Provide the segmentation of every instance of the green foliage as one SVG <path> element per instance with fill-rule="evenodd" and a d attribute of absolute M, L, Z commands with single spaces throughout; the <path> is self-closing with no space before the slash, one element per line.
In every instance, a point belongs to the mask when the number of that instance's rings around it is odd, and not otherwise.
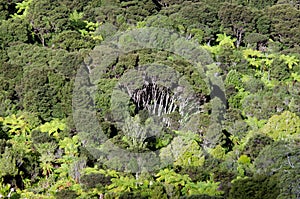
<path fill-rule="evenodd" d="M 70 14 L 69 19 L 71 22 L 72 27 L 76 30 L 80 32 L 82 36 L 89 36 L 95 40 L 97 40 L 102 41 L 103 39 L 101 35 L 95 35 L 94 32 L 99 26 L 100 24 L 98 23 L 90 22 L 86 20 L 83 20 L 83 16 L 84 16 L 83 12 L 78 13 L 76 9 L 74 12 Z"/>
<path fill-rule="evenodd" d="M 228 101 L 233 108 L 241 108 L 243 100 L 247 97 L 248 97 L 250 93 L 249 91 L 245 91 L 244 87 L 243 89 L 242 87 L 241 89 L 239 89 L 236 95 L 231 96 L 228 100 Z"/>
<path fill-rule="evenodd" d="M 280 92 L 274 88 L 274 91 L 270 91 L 266 92 L 260 91 L 255 94 L 251 94 L 247 96 L 242 100 L 241 105 L 242 103 L 243 114 L 248 117 L 256 117 L 258 120 L 267 119 L 269 118 L 276 113 L 281 112 L 288 109 L 287 104 L 282 103 L 286 94 L 284 93 L 287 91 Z"/>
<path fill-rule="evenodd" d="M 185 186 L 187 183 L 191 181 L 191 179 L 187 176 L 189 175 L 182 175 L 178 174 L 173 170 L 168 169 L 164 169 L 160 171 L 159 171 L 156 176 L 157 178 L 156 180 L 160 182 L 163 182 L 167 184 L 172 184 L 176 186 L 181 185 L 181 186 Z"/>
<path fill-rule="evenodd" d="M 81 182 L 87 189 L 99 187 L 112 184 L 111 183 L 111 177 L 108 177 L 102 174 L 95 173 L 91 173 L 93 174 L 83 175 L 81 178 Z"/>
<path fill-rule="evenodd" d="M 243 75 L 241 81 L 242 79 L 243 88 L 251 93 L 256 93 L 263 90 L 266 86 L 262 80 L 261 78 L 253 77 L 254 76 Z M 268 83 L 270 82 L 269 80 Z"/>
<path fill-rule="evenodd" d="M 8 197 L 10 195 L 11 191 L 11 185 L 9 184 L 3 184 L 3 181 L 1 181 L 0 184 L 0 197 Z"/>
<path fill-rule="evenodd" d="M 31 27 L 32 33 L 37 42 L 43 45 L 43 46 L 47 46 L 49 40 L 52 36 L 52 34 L 60 32 L 67 29 L 70 25 L 68 18 L 69 9 L 63 4 L 58 1 L 42 0 L 44 1 L 32 1 L 30 5 L 28 10 L 28 14 L 26 15 L 25 20 L 29 22 Z"/>
<path fill-rule="evenodd" d="M 28 43 L 31 40 L 29 23 L 28 22 L 24 22 L 22 19 L 18 18 L 13 18 L 2 22 L 0 26 L 0 40 L 1 42 L 0 49 L 3 49 L 14 43 L 19 41 L 20 42 Z"/>
<path fill-rule="evenodd" d="M 251 47 L 256 49 L 257 50 L 261 49 L 266 46 L 267 40 L 268 42 L 268 37 L 265 35 L 258 33 L 251 33 L 245 36 L 245 42 L 247 42 Z"/>
<path fill-rule="evenodd" d="M 243 155 L 239 157 L 241 158 L 238 159 L 238 163 L 243 164 L 249 164 L 250 163 L 250 159 L 247 155 Z"/>
<path fill-rule="evenodd" d="M 136 184 L 136 180 L 134 178 L 126 177 L 121 176 L 120 178 L 111 178 L 112 184 L 108 185 L 107 189 L 111 192 L 115 193 L 128 192 L 132 190 L 137 188 Z"/>
<path fill-rule="evenodd" d="M 78 136 L 74 136 L 71 138 L 66 137 L 62 140 L 60 140 L 59 145 L 63 150 L 64 148 L 64 152 L 66 156 L 67 157 L 76 157 L 78 154 L 78 148 L 80 144 L 79 142 L 79 138 Z M 66 160 L 67 162 L 67 159 Z"/>
<path fill-rule="evenodd" d="M 297 168 L 298 164 L 297 158 L 299 157 L 299 150 L 297 146 L 297 144 L 289 143 L 284 141 L 280 141 L 278 142 L 274 142 L 270 145 L 266 146 L 260 153 L 259 155 L 254 162 L 254 166 L 256 167 L 257 171 L 257 173 L 264 173 L 268 174 L 277 173 L 284 171 L 284 169 L 290 170 L 295 169 Z"/>
<path fill-rule="evenodd" d="M 237 89 L 241 89 L 242 87 L 242 75 L 238 72 L 235 70 L 230 70 L 226 77 L 225 83 L 226 87 L 228 85 L 232 85 Z"/>
<path fill-rule="evenodd" d="M 16 12 L 12 17 L 15 18 L 19 17 L 20 18 L 25 18 L 27 16 L 29 8 L 30 3 L 31 5 L 32 0 L 25 0 L 20 3 L 16 3 L 17 14 Z"/>
<path fill-rule="evenodd" d="M 193 141 L 188 144 L 189 145 L 180 150 L 184 151 L 183 152 L 174 163 L 174 165 L 185 167 L 201 166 L 204 164 L 205 158 L 202 151 L 200 147 L 196 141 Z"/>
<path fill-rule="evenodd" d="M 96 98 L 96 106 L 100 108 L 101 108 L 101 116 L 104 116 L 109 113 L 109 111 L 111 104 L 110 99 L 113 89 L 114 88 L 117 81 L 117 79 L 110 79 L 110 81 L 106 81 L 105 79 L 100 79 L 98 83 L 98 90 Z"/>
<path fill-rule="evenodd" d="M 221 23 L 225 29 L 225 31 L 232 35 L 236 36 L 236 46 L 238 47 L 241 45 L 243 37 L 245 32 L 253 30 L 254 26 L 255 26 L 253 22 L 254 16 L 254 12 L 250 9 L 247 7 L 229 3 L 225 2 L 222 6 L 219 11 L 218 15 L 221 20 Z"/>
<path fill-rule="evenodd" d="M 3 123 L 3 130 L 9 135 L 9 139 L 6 141 L 5 145 L 6 145 L 3 151 L 0 155 L 1 164 L 0 165 L 1 169 L 0 176 L 1 180 L 11 176 L 10 180 L 8 181 L 14 188 L 18 184 L 18 180 L 19 180 L 33 174 L 37 171 L 37 164 L 36 166 L 37 159 L 37 155 L 34 151 L 31 146 L 32 142 L 30 138 L 30 132 L 31 128 L 23 118 L 22 116 L 17 117 L 13 115 L 1 119 Z M 20 165 L 24 165 L 21 168 Z"/>
<path fill-rule="evenodd" d="M 122 131 L 123 131 L 125 135 L 122 140 L 126 142 L 129 146 L 130 149 L 135 149 L 140 150 L 145 148 L 147 143 L 145 141 L 150 131 L 151 133 L 151 128 L 155 126 L 155 125 L 152 120 L 151 122 L 150 120 L 146 121 L 144 125 L 141 123 L 140 118 L 137 114 L 134 118 L 128 117 L 129 118 L 125 118 L 125 123 L 123 127 L 122 126 Z"/>
<path fill-rule="evenodd" d="M 6 176 L 16 176 L 18 173 L 18 169 L 16 165 L 17 164 L 16 159 L 12 153 L 7 150 L 2 154 L 1 155 L 1 163 L 0 165 L 1 171 L 0 175 L 1 177 Z"/>
<path fill-rule="evenodd" d="M 235 199 L 236 198 L 241 198 L 239 199 L 246 198 L 255 198 L 259 199 L 264 198 L 276 198 L 279 194 L 278 180 L 275 178 L 270 177 L 266 176 L 256 176 L 258 177 L 246 178 L 238 180 L 233 183 L 232 188 L 230 192 L 229 198 Z"/>
<path fill-rule="evenodd" d="M 210 153 L 213 157 L 217 159 L 222 160 L 225 158 L 225 151 L 224 147 L 223 149 L 221 145 L 217 145 L 215 148 L 210 151 Z"/>
<path fill-rule="evenodd" d="M 296 198 L 299 193 L 296 188 L 299 184 L 298 178 L 299 176 L 299 150 L 298 143 L 290 143 L 283 141 L 278 141 L 280 142 L 275 142 L 268 146 L 264 148 L 254 162 L 255 167 L 258 174 L 262 175 L 263 174 L 274 177 L 275 179 L 277 178 L 278 189 L 277 194 L 279 191 L 280 198 Z"/>
<path fill-rule="evenodd" d="M 219 188 L 219 182 L 207 181 L 208 182 L 204 182 L 190 183 L 186 184 L 184 188 L 182 189 L 183 195 L 202 195 L 215 196 L 222 195 L 223 192 L 218 190 Z"/>
<path fill-rule="evenodd" d="M 216 55 L 220 55 L 224 53 L 224 51 L 230 49 L 234 49 L 235 47 L 234 42 L 236 41 L 235 37 L 234 39 L 231 39 L 231 36 L 227 36 L 225 32 L 224 34 L 218 34 L 217 37 L 216 41 L 219 42 L 218 46 L 203 46 L 213 54 Z"/>
<path fill-rule="evenodd" d="M 86 25 L 84 21 L 82 20 L 83 16 L 83 12 L 78 13 L 77 10 L 74 10 L 74 12 L 70 14 L 69 18 L 74 28 L 76 28 L 80 29 L 85 28 Z"/>
<path fill-rule="evenodd" d="M 256 134 L 248 140 L 245 146 L 244 153 L 250 157 L 252 161 L 257 157 L 262 149 L 268 145 L 270 145 L 273 141 L 270 137 L 263 134 Z"/>
<path fill-rule="evenodd" d="M 299 53 L 300 33 L 298 1 L 277 0 L 236 0 L 232 1 L 210 0 L 197 1 L 171 0 L 150 1 L 146 0 L 73 0 L 38 0 L 0 0 L 0 198 L 191 198 L 299 198 L 299 159 L 300 100 Z M 106 65 L 97 83 L 96 94 L 93 99 L 99 124 L 108 142 L 131 152 L 155 152 L 161 160 L 160 168 L 148 165 L 153 170 L 134 173 L 112 170 L 110 166 L 121 169 L 119 161 L 113 158 L 107 143 L 101 146 L 108 154 L 100 157 L 94 156 L 95 152 L 90 150 L 89 142 L 81 138 L 72 118 L 72 101 L 74 81 L 78 69 L 83 62 L 92 69 L 103 64 L 103 49 L 96 46 L 120 31 L 154 27 L 177 33 L 184 39 L 174 43 L 176 50 L 186 51 L 185 39 L 209 51 L 211 55 L 200 61 L 215 64 L 219 68 L 211 75 L 224 80 L 227 103 L 224 107 L 225 117 L 218 117 L 219 124 L 212 123 L 216 116 L 211 112 L 219 98 L 211 98 L 211 83 L 206 82 L 210 67 L 204 64 L 198 72 L 194 63 L 166 50 L 165 38 L 156 38 L 156 31 L 148 35 L 148 39 L 157 41 L 162 49 L 143 49 L 115 56 L 111 63 Z M 121 96 L 119 100 L 126 100 L 124 111 L 117 112 L 111 99 L 118 83 L 126 78 L 136 83 L 136 76 L 131 76 L 127 71 L 154 63 L 169 67 L 184 77 L 195 93 L 195 99 L 199 99 L 199 114 L 181 116 L 178 110 L 164 115 L 165 125 L 157 124 L 148 110 L 138 105 L 134 98 Z M 166 79 L 165 83 L 174 89 L 173 78 L 163 70 L 157 70 L 152 73 Z M 131 36 L 119 38 L 122 45 L 132 41 Z M 92 100 L 88 95 L 78 103 L 84 105 Z M 125 171 L 130 171 L 131 166 L 140 162 L 132 161 Z M 90 122 L 82 115 L 82 125 Z M 188 121 L 183 127 L 182 122 L 189 117 Z M 159 132 L 152 137 L 149 132 Z M 89 83 L 90 79 L 84 79 L 84 83 Z M 211 141 L 216 145 L 209 148 Z M 123 112 L 129 112 L 125 118 Z M 117 125 L 121 120 L 124 125 Z"/>
<path fill-rule="evenodd" d="M 48 176 L 52 173 L 54 169 L 54 165 L 55 157 L 54 153 L 57 147 L 57 144 L 52 142 L 47 142 L 49 143 L 37 144 L 35 146 L 36 150 L 42 155 L 39 157 L 39 161 L 42 163 L 40 165 L 42 169 L 42 174 L 46 176 Z"/>
<path fill-rule="evenodd" d="M 286 64 L 287 64 L 289 69 L 292 69 L 293 67 L 293 65 L 298 65 L 299 60 L 294 56 L 286 55 L 280 55 L 280 59 L 282 59 L 285 63 Z"/>
<path fill-rule="evenodd" d="M 33 45 L 20 44 L 12 46 L 8 49 L 9 64 L 13 67 L 5 72 L 7 75 L 4 80 L 14 76 L 10 81 L 13 96 L 18 106 L 22 107 L 26 112 L 38 113 L 40 118 L 47 121 L 51 120 L 51 117 L 62 118 L 71 111 L 72 83 L 74 77 L 76 73 L 75 69 L 77 68 L 81 60 L 79 54 L 75 53 L 68 53 L 62 50 L 52 51 L 51 49 L 40 47 Z"/>
<path fill-rule="evenodd" d="M 225 47 L 226 49 L 227 45 L 230 49 L 230 47 L 232 48 L 236 47 L 234 45 L 235 40 L 236 41 L 235 37 L 234 39 L 231 39 L 231 37 L 226 35 L 226 33 L 222 34 L 217 34 L 217 38 L 216 41 L 219 42 L 219 45 Z"/>
<path fill-rule="evenodd" d="M 266 70 L 270 70 L 270 68 L 274 60 L 273 59 L 277 56 L 274 54 L 268 54 L 270 55 L 263 54 L 259 51 L 250 49 L 247 49 L 243 51 L 244 58 L 249 62 L 249 64 L 256 67 L 256 69 Z"/>
<path fill-rule="evenodd" d="M 244 121 L 254 130 L 257 130 L 263 127 L 267 121 L 268 120 L 262 120 L 264 119 L 258 120 L 255 116 L 253 117 L 248 117 L 247 120 Z"/>
<path fill-rule="evenodd" d="M 30 128 L 29 124 L 24 120 L 22 116 L 17 117 L 16 115 L 12 115 L 4 118 L 0 118 L 0 120 L 3 124 L 3 127 L 6 132 L 9 133 L 10 138 L 13 135 L 21 135 L 25 134 L 25 135 L 29 132 Z"/>
<path fill-rule="evenodd" d="M 285 111 L 279 115 L 274 115 L 269 119 L 267 123 L 261 130 L 261 131 L 275 140 L 275 141 L 282 140 L 298 139 L 300 134 L 300 118 L 294 113 L 292 113 L 288 111 Z"/>
<path fill-rule="evenodd" d="M 75 191 L 71 190 L 62 190 L 58 192 L 54 195 L 58 198 L 64 198 L 69 199 L 76 198 L 78 196 Z"/>
<path fill-rule="evenodd" d="M 291 73 L 291 77 L 292 77 L 294 81 L 296 81 L 300 82 L 300 76 L 297 72 L 295 73 Z"/>
<path fill-rule="evenodd" d="M 299 21 L 295 19 L 299 16 L 299 10 L 298 10 L 291 5 L 289 4 L 278 4 L 273 6 L 266 9 L 266 16 L 270 19 L 271 23 L 271 30 L 270 32 L 274 39 L 282 43 L 286 46 L 290 47 L 294 45 L 295 43 L 299 42 L 299 38 L 298 36 L 294 37 L 292 36 L 297 32 L 298 32 L 299 25 Z M 286 23 L 286 21 L 290 21 L 290 23 Z"/>
<path fill-rule="evenodd" d="M 53 137 L 58 139 L 60 136 L 59 137 L 59 132 L 61 132 L 65 130 L 66 129 L 66 125 L 65 122 L 60 120 L 56 118 L 57 119 L 54 119 L 50 122 L 48 122 L 40 126 L 39 127 L 38 129 L 42 132 L 48 132 L 50 136 L 54 136 Z"/>
<path fill-rule="evenodd" d="M 194 166 L 199 166 L 203 165 L 205 158 L 200 146 L 199 146 L 198 142 L 200 142 L 199 136 L 191 132 L 176 132 L 180 134 L 179 135 L 179 136 L 174 137 L 170 144 L 160 150 L 160 156 L 163 161 L 172 164 L 174 163 L 176 165 L 185 167 Z"/>
<path fill-rule="evenodd" d="M 53 37 L 49 43 L 55 48 L 58 49 L 63 49 L 69 51 L 77 51 L 81 49 L 90 48 L 94 47 L 95 43 L 95 41 L 89 35 L 87 36 L 82 36 L 80 32 L 74 31 L 68 30 L 70 31 L 64 31 L 54 36 Z"/>

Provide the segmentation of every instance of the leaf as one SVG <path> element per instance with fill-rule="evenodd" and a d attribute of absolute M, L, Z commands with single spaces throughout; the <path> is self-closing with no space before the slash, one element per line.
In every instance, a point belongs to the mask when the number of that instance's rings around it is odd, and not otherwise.
<path fill-rule="evenodd" d="M 203 182 L 202 183 L 201 181 L 196 183 L 192 182 L 187 183 L 182 190 L 183 195 L 202 195 L 217 196 L 223 194 L 223 191 L 219 191 L 219 188 L 220 182 L 209 181 Z"/>
<path fill-rule="evenodd" d="M 71 138 L 67 137 L 63 138 L 65 139 L 59 141 L 59 144 L 60 148 L 64 149 L 66 155 L 71 156 L 77 156 L 78 152 L 78 147 L 80 146 L 79 137 L 76 135 Z"/>
<path fill-rule="evenodd" d="M 74 22 L 76 22 L 80 21 L 83 17 L 83 12 L 79 12 L 79 13 L 75 10 L 76 11 L 72 11 L 74 12 L 70 14 L 69 19 Z"/>
<path fill-rule="evenodd" d="M 13 113 L 13 115 L 6 117 L 3 119 L 2 117 L 3 123 L 5 128 L 8 128 L 8 132 L 13 135 L 14 134 L 18 135 L 23 134 L 30 131 L 30 127 L 28 123 L 24 120 L 23 116 L 17 117 Z"/>
<path fill-rule="evenodd" d="M 289 69 L 293 69 L 291 68 L 295 65 L 298 65 L 299 60 L 294 56 L 286 55 L 280 55 L 280 59 L 284 61 L 285 63 L 286 64 L 287 64 Z"/>
<path fill-rule="evenodd" d="M 117 193 L 126 192 L 132 190 L 130 189 L 135 189 L 137 188 L 136 184 L 137 182 L 134 178 L 130 178 L 126 176 L 126 177 L 121 176 L 120 178 L 115 178 L 111 179 L 112 183 L 113 184 L 108 185 L 107 188 L 108 189 L 112 192 Z"/>
<path fill-rule="evenodd" d="M 238 160 L 238 163 L 243 164 L 250 164 L 250 160 L 251 161 L 249 157 L 246 155 L 241 155 Z"/>
<path fill-rule="evenodd" d="M 184 185 L 189 182 L 191 181 L 191 180 L 187 174 L 183 175 L 177 174 L 172 168 L 171 170 L 166 168 L 167 169 L 161 170 L 160 170 L 156 176 L 157 177 L 159 178 L 155 179 L 160 182 L 164 182 L 168 184 L 172 184 L 176 186 L 180 185 L 178 184 Z"/>
<path fill-rule="evenodd" d="M 221 54 L 222 49 L 221 46 L 209 46 L 206 45 L 202 47 L 204 48 L 210 52 L 215 55 L 217 55 Z"/>
<path fill-rule="evenodd" d="M 255 116 L 253 117 L 248 117 L 245 121 L 251 128 L 255 130 L 259 129 L 265 125 L 267 121 L 265 120 L 258 120 Z"/>
<path fill-rule="evenodd" d="M 249 49 L 243 50 L 243 56 L 244 54 L 245 58 L 252 57 L 262 57 L 262 53 L 260 51 L 254 50 L 250 48 Z"/>
<path fill-rule="evenodd" d="M 16 8 L 17 12 L 13 15 L 11 15 L 13 19 L 14 18 L 18 17 L 21 18 L 25 18 L 27 16 L 30 3 L 33 1 L 31 0 L 24 0 L 24 1 L 17 3 L 16 4 Z M 23 14 L 20 14 L 21 13 Z"/>
<path fill-rule="evenodd" d="M 295 139 L 300 137 L 300 119 L 296 114 L 289 111 L 284 111 L 282 114 L 278 115 L 274 115 L 269 119 L 267 123 L 261 130 L 261 131 L 277 141 L 278 140 Z"/>
<path fill-rule="evenodd" d="M 78 31 L 80 32 L 82 36 L 86 36 L 90 33 L 86 30 L 83 29 Z"/>
<path fill-rule="evenodd" d="M 291 73 L 291 77 L 292 77 L 294 81 L 296 81 L 300 82 L 300 76 L 297 72 L 295 73 Z"/>
<path fill-rule="evenodd" d="M 274 60 L 266 58 L 267 59 L 263 59 L 263 61 L 268 69 L 272 64 Z"/>
<path fill-rule="evenodd" d="M 214 157 L 214 158 L 222 160 L 225 158 L 225 150 L 221 145 L 217 145 L 215 148 L 208 152 Z"/>
<path fill-rule="evenodd" d="M 42 131 L 43 132 L 48 132 L 50 136 L 51 135 L 55 137 L 55 138 L 59 138 L 59 132 L 64 131 L 66 129 L 66 125 L 64 121 L 65 120 L 61 120 L 56 118 L 51 121 L 44 124 L 38 127 L 38 129 Z"/>
<path fill-rule="evenodd" d="M 229 46 L 233 48 L 235 48 L 234 43 L 236 41 L 235 37 L 234 39 L 231 39 L 231 37 L 226 35 L 226 33 L 222 34 L 217 34 L 217 38 L 218 37 L 216 41 L 218 41 L 220 46 Z"/>

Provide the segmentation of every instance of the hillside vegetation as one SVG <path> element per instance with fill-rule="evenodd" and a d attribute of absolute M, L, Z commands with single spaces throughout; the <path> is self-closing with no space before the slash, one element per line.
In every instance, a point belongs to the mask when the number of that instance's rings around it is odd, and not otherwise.
<path fill-rule="evenodd" d="M 114 0 L 0 0 L 0 198 L 106 198 L 168 198 L 293 199 L 300 198 L 300 1 L 293 0 Z"/>

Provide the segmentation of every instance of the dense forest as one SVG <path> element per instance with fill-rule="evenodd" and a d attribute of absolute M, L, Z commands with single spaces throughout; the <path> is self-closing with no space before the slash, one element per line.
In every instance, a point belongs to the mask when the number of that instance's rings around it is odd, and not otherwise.
<path fill-rule="evenodd" d="M 287 199 L 300 199 L 300 1 L 296 0 L 25 0 L 0 0 L 0 194 L 0 198 L 71 198 L 154 198 L 159 199 L 174 198 Z"/>

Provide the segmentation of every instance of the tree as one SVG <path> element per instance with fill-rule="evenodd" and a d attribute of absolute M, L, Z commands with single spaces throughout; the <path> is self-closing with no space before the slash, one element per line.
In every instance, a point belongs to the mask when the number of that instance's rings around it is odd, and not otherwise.
<path fill-rule="evenodd" d="M 299 26 L 299 20 L 300 11 L 295 9 L 295 8 L 290 5 L 286 4 L 278 4 L 280 5 L 275 5 L 266 9 L 266 15 L 271 21 L 271 37 L 276 41 L 278 41 L 289 47 L 292 47 L 299 43 L 299 38 L 294 36 L 296 32 L 297 34 Z M 290 21 L 287 24 L 286 21 Z"/>
<path fill-rule="evenodd" d="M 32 0 L 25 0 L 20 3 L 16 3 L 16 6 L 17 12 L 11 17 L 16 18 L 23 18 L 23 19 L 27 16 L 29 8 L 30 3 L 31 5 Z"/>
<path fill-rule="evenodd" d="M 35 146 L 40 155 L 39 160 L 41 162 L 40 165 L 42 169 L 42 174 L 46 176 L 47 177 L 53 172 L 54 168 L 55 156 L 54 154 L 57 147 L 56 143 L 50 142 L 47 143 L 37 144 Z"/>
<path fill-rule="evenodd" d="M 234 39 L 231 39 L 231 37 L 226 35 L 225 33 L 223 34 L 217 34 L 218 37 L 216 41 L 219 42 L 219 45 L 225 48 L 227 47 L 232 48 L 234 48 L 235 47 L 234 44 L 235 40 L 236 41 L 235 37 Z"/>
<path fill-rule="evenodd" d="M 81 49 L 90 49 L 94 47 L 95 45 L 95 40 L 90 36 L 89 35 L 85 36 L 81 35 L 79 32 L 75 31 L 67 30 L 53 36 L 53 38 L 49 41 L 49 45 L 56 49 L 62 49 L 66 50 L 70 52 L 74 51 L 78 51 Z"/>
<path fill-rule="evenodd" d="M 276 198 L 279 194 L 279 190 L 278 181 L 277 179 L 273 177 L 273 178 L 266 175 L 260 175 L 252 177 L 238 180 L 235 180 L 230 191 L 229 198 L 236 199 L 251 198 L 255 199 L 270 198 Z"/>
<path fill-rule="evenodd" d="M 268 37 L 262 34 L 258 33 L 251 33 L 245 36 L 245 42 L 246 42 L 257 50 L 264 50 L 262 49 L 266 48 L 266 44 L 268 40 Z"/>
<path fill-rule="evenodd" d="M 29 24 L 23 20 L 19 18 L 14 18 L 16 19 L 9 19 L 2 22 L 0 26 L 0 40 L 1 42 L 0 49 L 4 49 L 16 42 L 18 41 L 19 42 L 29 43 L 31 40 Z"/>
<path fill-rule="evenodd" d="M 264 0 L 266 1 L 258 0 L 237 0 L 234 2 L 236 2 L 241 5 L 247 6 L 259 9 L 263 9 L 269 6 L 275 5 L 277 1 L 278 0 Z"/>
<path fill-rule="evenodd" d="M 3 153 L 0 155 L 1 163 L 0 165 L 1 169 L 0 176 L 0 180 L 8 178 L 10 180 L 6 180 L 6 183 L 11 184 L 13 188 L 19 187 L 22 188 L 26 187 L 24 179 L 30 176 L 36 176 L 30 179 L 33 180 L 37 176 L 39 167 L 37 163 L 38 159 L 37 153 L 33 150 L 32 145 L 32 141 L 30 137 L 31 126 L 25 119 L 22 115 L 17 117 L 16 115 L 12 115 L 4 118 L 0 118 L 2 125 L 3 123 L 2 129 L 7 133 L 9 138 L 6 142 L 6 146 Z"/>
<path fill-rule="evenodd" d="M 285 55 L 280 55 L 280 59 L 284 61 L 285 63 L 286 64 L 287 64 L 289 69 L 292 69 L 294 65 L 298 65 L 299 59 L 298 60 L 295 56 Z"/>
<path fill-rule="evenodd" d="M 1 0 L 0 3 L 0 20 L 7 20 L 11 15 L 15 14 L 17 10 L 16 9 L 16 5 L 17 3 L 21 3 L 23 1 L 21 0 L 13 0 L 9 1 Z"/>
<path fill-rule="evenodd" d="M 48 48 L 41 47 L 34 45 L 22 44 L 18 44 L 7 49 L 8 57 L 8 64 L 12 65 L 11 69 L 6 72 L 14 72 L 16 74 L 9 74 L 4 80 L 14 75 L 16 83 L 11 85 L 18 96 L 17 100 L 20 106 L 27 111 L 41 113 L 40 119 L 49 121 L 51 116 L 58 118 L 61 118 L 69 114 L 71 110 L 72 84 L 72 80 L 75 76 L 77 67 L 81 64 L 81 57 L 80 53 L 69 53 L 63 50 L 56 50 L 54 51 Z M 18 75 L 17 71 L 23 72 L 21 77 L 15 75 Z M 36 59 L 32 59 L 33 56 Z M 7 81 L 13 81 L 8 79 Z M 32 78 L 34 76 L 37 78 Z"/>
<path fill-rule="evenodd" d="M 297 198 L 299 195 L 299 177 L 298 179 L 299 173 L 299 158 L 300 152 L 297 143 L 293 143 L 285 141 L 277 141 L 266 147 L 261 151 L 259 155 L 254 162 L 254 165 L 256 169 L 256 173 L 260 175 L 265 175 L 270 176 L 277 181 L 278 187 L 278 191 L 274 190 L 274 193 L 279 192 L 278 198 Z"/>
<path fill-rule="evenodd" d="M 180 8 L 180 11 L 176 12 L 180 16 L 176 16 L 176 20 L 178 20 L 178 17 L 181 17 L 186 20 L 186 25 L 182 24 L 187 30 L 198 29 L 202 30 L 203 34 L 203 43 L 213 43 L 215 39 L 214 36 L 219 30 L 218 29 L 220 22 L 218 19 L 217 7 L 210 5 L 210 2 L 191 2 L 185 1 Z M 192 36 L 190 34 L 188 38 Z M 170 17 L 174 18 L 172 16 L 172 15 Z"/>
<path fill-rule="evenodd" d="M 1 89 L 0 90 L 2 91 L 0 95 L 0 102 L 2 107 L 0 110 L 0 115 L 5 116 L 16 113 L 18 107 L 20 102 L 19 103 L 19 98 L 16 91 L 15 87 L 20 83 L 22 76 L 22 68 L 17 65 L 12 64 L 8 63 L 7 62 L 2 60 L 1 62 L 0 60 L 0 85 Z"/>
<path fill-rule="evenodd" d="M 227 36 L 226 33 L 222 33 L 224 34 L 217 34 L 217 38 L 216 41 L 219 42 L 218 45 L 213 46 L 207 45 L 203 47 L 212 53 L 214 58 L 217 63 L 219 63 L 221 68 L 222 68 L 225 73 L 228 72 L 227 69 L 232 63 L 235 63 L 235 47 L 234 43 L 236 40 L 234 37 L 232 40 L 231 36 Z"/>
<path fill-rule="evenodd" d="M 260 91 L 254 94 L 251 94 L 246 97 L 242 100 L 242 106 L 243 112 L 248 118 L 249 116 L 258 118 L 259 120 L 263 119 L 267 119 L 271 117 L 273 114 L 283 112 L 283 111 L 288 109 L 288 105 L 282 102 L 285 96 L 287 96 L 286 91 L 283 90 L 279 92 L 278 89 L 275 93 L 275 91 L 268 91 L 266 92 Z"/>
<path fill-rule="evenodd" d="M 292 113 L 288 111 L 285 111 L 279 115 L 274 115 L 269 119 L 267 123 L 261 130 L 264 133 L 272 138 L 276 141 L 281 140 L 293 140 L 298 138 L 300 134 L 300 118 L 294 113 Z"/>
<path fill-rule="evenodd" d="M 253 19 L 254 21 L 254 13 L 247 7 L 237 5 L 228 3 L 224 3 L 222 7 L 220 9 L 218 15 L 221 20 L 221 23 L 225 29 L 223 30 L 226 32 L 236 37 L 236 47 L 238 48 L 242 43 L 244 34 L 253 30 L 254 26 Z"/>
<path fill-rule="evenodd" d="M 49 40 L 52 36 L 52 34 L 62 32 L 70 27 L 70 22 L 68 18 L 69 14 L 69 10 L 65 5 L 61 4 L 57 1 L 44 0 L 42 1 L 34 1 L 29 5 L 28 15 L 26 15 L 25 20 L 29 22 L 32 29 L 32 32 L 39 41 L 43 46 L 47 46 Z"/>
<path fill-rule="evenodd" d="M 190 196 L 196 195 L 201 195 L 214 196 L 218 196 L 223 194 L 223 192 L 218 190 L 219 188 L 220 182 L 208 181 L 206 182 L 200 182 L 194 183 L 190 182 L 186 184 L 182 190 L 183 195 L 192 195 Z M 200 196 L 196 197 L 198 198 Z"/>

